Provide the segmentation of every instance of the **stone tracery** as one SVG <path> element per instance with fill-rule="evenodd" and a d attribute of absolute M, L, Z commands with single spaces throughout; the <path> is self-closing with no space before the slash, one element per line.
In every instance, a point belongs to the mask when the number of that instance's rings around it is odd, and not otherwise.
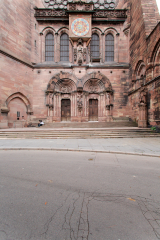
<path fill-rule="evenodd" d="M 115 9 L 116 4 L 116 0 L 87 0 L 86 3 L 92 3 L 93 3 L 94 7 L 94 9 Z M 60 0 L 43 0 L 43 3 L 46 8 L 57 9 L 67 9 L 67 4 L 69 3 L 73 3 L 76 1 L 72 0 L 67 0 L 69 1 L 65 0 L 66 1 Z M 70 6 L 74 8 L 71 10 L 75 10 L 75 6 L 74 5 L 72 6 L 72 5 Z M 88 10 L 88 5 L 86 4 L 86 10 Z"/>

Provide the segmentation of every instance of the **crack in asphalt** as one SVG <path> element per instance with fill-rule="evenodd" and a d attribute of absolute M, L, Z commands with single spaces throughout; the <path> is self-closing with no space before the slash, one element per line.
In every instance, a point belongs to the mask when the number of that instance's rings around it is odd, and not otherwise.
<path fill-rule="evenodd" d="M 160 202 L 156 202 L 151 199 L 133 195 L 117 194 L 107 193 L 109 194 L 103 194 L 95 192 L 91 193 L 87 192 L 82 192 L 78 191 L 80 192 L 75 192 L 69 193 L 65 199 L 61 204 L 54 212 L 44 225 L 45 230 L 41 235 L 47 239 L 47 235 L 49 230 L 54 231 L 56 230 L 58 235 L 58 231 L 55 226 L 55 222 L 52 226 L 51 224 L 56 217 L 56 215 L 60 216 L 62 221 L 61 230 L 66 237 L 64 240 L 68 239 L 73 240 L 89 240 L 91 237 L 90 229 L 89 212 L 89 206 L 91 203 L 93 201 L 109 203 L 111 202 L 116 204 L 123 203 L 128 206 L 133 202 L 135 202 L 137 207 L 141 212 L 144 218 L 152 229 L 157 239 L 160 239 Z M 64 213 L 65 210 L 65 215 Z"/>
<path fill-rule="evenodd" d="M 100 195 L 96 196 L 93 196 L 94 200 L 104 202 L 113 202 L 118 203 L 123 202 L 126 198 L 137 201 L 139 207 L 146 221 L 148 222 L 157 238 L 158 239 L 160 239 L 160 202 L 155 202 L 153 200 L 146 198 L 145 198 L 138 196 L 117 195 Z M 154 206 L 157 205 L 158 205 L 158 207 Z M 154 202 L 154 204 L 152 203 Z"/>
<path fill-rule="evenodd" d="M 60 216 L 62 223 L 58 222 L 59 225 L 61 225 L 60 231 L 67 237 L 62 239 L 66 240 L 88 240 L 92 238 L 90 230 L 91 220 L 89 220 L 89 207 L 92 201 L 107 203 L 117 203 L 115 204 L 123 203 L 128 206 L 132 203 L 136 203 L 137 208 L 140 210 L 144 218 L 148 223 L 154 234 L 156 238 L 160 240 L 160 201 L 155 201 L 151 198 L 147 198 L 135 195 L 117 194 L 107 193 L 109 194 L 104 194 L 96 192 L 90 193 L 92 192 L 83 192 L 77 191 L 79 192 L 72 192 L 68 193 L 68 194 L 64 200 L 56 210 L 52 213 L 50 218 L 46 222 L 44 225 L 44 231 L 40 235 L 43 239 L 47 239 L 49 234 L 49 230 L 53 232 L 53 231 L 57 231 L 58 235 L 58 229 L 56 228 L 55 221 L 52 226 L 51 224 L 57 216 Z M 7 231 L 2 229 L 1 225 L 0 233 L 7 235 Z M 34 235 L 35 239 L 37 237 Z"/>
<path fill-rule="evenodd" d="M 149 223 L 152 228 L 155 235 L 156 235 L 157 239 L 160 239 L 160 208 L 154 208 L 156 207 L 152 205 L 154 204 L 149 200 L 145 198 L 142 202 L 142 197 L 139 201 L 138 199 L 138 204 L 144 217 L 148 223 Z"/>
<path fill-rule="evenodd" d="M 44 227 L 45 231 L 40 235 L 44 235 L 46 240 L 47 238 L 46 239 L 47 235 L 51 222 L 55 219 L 54 218 L 59 210 L 62 208 L 71 194 L 72 193 L 69 193 L 62 204 L 60 204 L 62 205 L 58 207 L 54 213 L 48 220 L 45 224 Z"/>

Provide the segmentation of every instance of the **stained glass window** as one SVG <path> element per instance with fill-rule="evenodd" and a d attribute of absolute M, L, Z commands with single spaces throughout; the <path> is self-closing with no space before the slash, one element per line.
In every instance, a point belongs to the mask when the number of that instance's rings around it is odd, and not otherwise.
<path fill-rule="evenodd" d="M 48 33 L 46 36 L 45 41 L 45 61 L 54 61 L 54 37 L 52 33 Z"/>
<path fill-rule="evenodd" d="M 114 38 L 112 34 L 107 34 L 105 40 L 105 61 L 109 62 L 110 61 L 114 61 Z"/>
<path fill-rule="evenodd" d="M 64 32 L 61 36 L 60 41 L 60 60 L 63 61 L 69 61 L 69 38 L 67 34 L 65 33 Z"/>
<path fill-rule="evenodd" d="M 99 36 L 96 34 L 92 34 L 91 45 L 91 55 L 93 59 L 95 58 L 99 58 L 100 57 L 99 48 Z"/>

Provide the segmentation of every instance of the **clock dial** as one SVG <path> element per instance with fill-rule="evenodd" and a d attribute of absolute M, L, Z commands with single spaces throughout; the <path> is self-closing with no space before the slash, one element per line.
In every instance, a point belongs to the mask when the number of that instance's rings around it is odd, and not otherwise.
<path fill-rule="evenodd" d="M 82 18 L 78 18 L 76 19 L 72 22 L 71 29 L 73 33 L 77 36 L 82 36 L 86 35 L 89 31 L 89 25 L 88 21 Z"/>

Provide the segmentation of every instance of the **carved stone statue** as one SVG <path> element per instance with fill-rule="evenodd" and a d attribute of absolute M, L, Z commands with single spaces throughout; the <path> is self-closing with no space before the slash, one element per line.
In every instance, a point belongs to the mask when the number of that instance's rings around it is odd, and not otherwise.
<path fill-rule="evenodd" d="M 83 39 L 79 39 L 77 43 L 77 55 L 78 63 L 80 66 L 83 62 Z"/>
<path fill-rule="evenodd" d="M 146 104 L 147 102 L 147 93 L 145 88 L 142 88 L 140 92 L 139 101 L 141 103 L 142 103 Z"/>
<path fill-rule="evenodd" d="M 108 105 L 109 107 L 110 103 L 110 94 L 108 92 L 106 95 L 106 105 Z"/>
<path fill-rule="evenodd" d="M 78 57 L 77 55 L 78 59 L 78 64 L 80 64 L 80 66 L 83 62 L 83 48 L 80 44 L 77 48 L 78 55 L 77 53 Z"/>
<path fill-rule="evenodd" d="M 82 97 L 82 93 L 78 93 L 77 96 L 77 106 L 79 111 L 81 111 L 83 106 Z"/>
<path fill-rule="evenodd" d="M 139 114 L 138 127 L 144 128 L 147 127 L 147 91 L 144 87 L 140 90 L 139 101 Z"/>

